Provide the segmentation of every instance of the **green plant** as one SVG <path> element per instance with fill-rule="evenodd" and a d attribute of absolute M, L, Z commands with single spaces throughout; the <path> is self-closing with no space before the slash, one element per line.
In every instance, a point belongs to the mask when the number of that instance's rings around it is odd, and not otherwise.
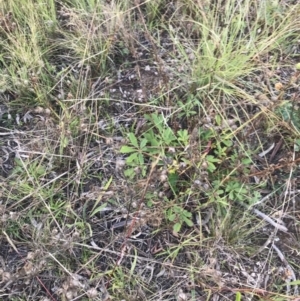
<path fill-rule="evenodd" d="M 175 223 L 173 226 L 174 233 L 175 232 L 179 232 L 183 224 L 185 224 L 190 227 L 193 226 L 193 223 L 191 219 L 192 217 L 192 213 L 177 205 L 174 205 L 166 211 L 166 213 L 167 219 L 173 223 Z"/>
<path fill-rule="evenodd" d="M 138 167 L 141 169 L 143 177 L 146 173 L 146 166 L 144 165 L 145 161 L 145 155 L 146 155 L 148 151 L 148 147 L 147 146 L 148 140 L 145 138 L 141 138 L 139 142 L 137 138 L 133 133 L 129 133 L 128 136 L 128 140 L 129 138 L 130 145 L 125 145 L 121 147 L 120 152 L 124 154 L 129 154 L 129 155 L 126 159 L 126 163 L 131 167 L 125 171 L 125 175 L 131 177 L 129 178 L 133 178 L 135 173 L 135 168 Z"/>
<path fill-rule="evenodd" d="M 121 146 L 120 153 L 130 155 L 125 159 L 129 167 L 125 172 L 125 175 L 133 178 L 135 174 L 135 168 L 138 167 L 141 171 L 143 176 L 145 176 L 147 168 L 145 165 L 145 159 L 152 160 L 155 156 L 159 155 L 163 157 L 165 154 L 165 148 L 170 147 L 174 148 L 181 147 L 186 147 L 189 142 L 189 135 L 187 130 L 179 130 L 176 136 L 171 128 L 167 125 L 164 117 L 154 113 L 150 115 L 145 115 L 145 118 L 148 122 L 149 129 L 138 138 L 133 132 L 128 133 L 129 144 Z"/>
<path fill-rule="evenodd" d="M 155 113 L 154 113 L 150 115 L 145 115 L 145 119 L 149 121 L 149 122 L 152 126 L 152 128 L 142 135 L 151 143 L 151 146 L 155 147 L 176 146 L 177 138 L 172 129 L 167 125 L 167 121 L 163 115 L 159 115 Z M 153 126 L 156 130 L 156 133 L 153 128 Z"/>
<path fill-rule="evenodd" d="M 248 191 L 242 183 L 235 181 L 230 181 L 226 183 L 225 190 L 228 194 L 229 199 L 231 200 L 244 201 L 247 197 L 247 195 Z"/>
<path fill-rule="evenodd" d="M 241 301 L 242 300 L 242 296 L 240 292 L 237 292 L 235 297 L 235 301 Z"/>
<path fill-rule="evenodd" d="M 177 133 L 177 138 L 180 143 L 183 143 L 181 144 L 185 147 L 188 146 L 189 142 L 190 136 L 187 130 L 185 129 L 183 130 L 178 130 Z"/>
<path fill-rule="evenodd" d="M 207 170 L 211 173 L 215 171 L 217 167 L 217 164 L 221 162 L 221 160 L 212 155 L 208 155 L 205 157 L 205 161 L 207 165 Z"/>
<path fill-rule="evenodd" d="M 187 96 L 187 100 L 184 102 L 183 103 L 180 99 L 178 102 L 178 105 L 180 109 L 180 111 L 178 115 L 181 119 L 182 117 L 187 118 L 191 118 L 191 117 L 196 115 L 200 107 L 201 107 L 199 99 L 192 94 L 188 94 Z M 193 87 L 189 89 L 193 89 L 191 90 L 196 89 L 196 87 L 194 88 Z"/>
<path fill-rule="evenodd" d="M 297 130 L 299 131 L 300 129 L 300 109 L 297 107 L 292 102 L 288 101 L 284 101 L 280 106 L 276 108 L 275 112 L 279 115 L 281 116 L 281 117 L 284 121 L 292 123 Z"/>

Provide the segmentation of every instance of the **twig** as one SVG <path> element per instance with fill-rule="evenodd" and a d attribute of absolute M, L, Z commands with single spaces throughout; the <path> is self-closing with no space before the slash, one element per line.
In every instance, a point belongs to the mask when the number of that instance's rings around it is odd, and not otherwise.
<path fill-rule="evenodd" d="M 290 280 L 296 281 L 296 277 L 294 272 L 292 268 L 289 264 L 285 258 L 283 254 L 275 244 L 273 242 L 272 247 L 274 249 L 281 260 L 285 265 L 288 272 L 289 278 L 288 276 L 286 280 L 287 290 L 287 294 L 289 294 L 290 290 L 290 283 L 289 285 Z M 298 285 L 295 284 L 294 289 L 294 295 L 298 295 Z"/>
<path fill-rule="evenodd" d="M 241 204 L 243 207 L 248 209 L 252 210 L 254 214 L 255 214 L 259 217 L 260 217 L 273 226 L 277 229 L 284 232 L 288 232 L 288 230 L 285 226 L 281 225 L 259 210 L 255 208 L 250 208 L 257 205 L 261 203 L 271 196 L 274 192 L 272 192 L 272 193 L 268 195 L 262 199 L 257 203 L 249 207 L 242 203 Z"/>
<path fill-rule="evenodd" d="M 252 209 L 255 214 L 263 219 L 267 222 L 274 226 L 277 229 L 284 232 L 288 232 L 288 229 L 284 226 L 277 223 L 268 216 L 257 209 Z"/>

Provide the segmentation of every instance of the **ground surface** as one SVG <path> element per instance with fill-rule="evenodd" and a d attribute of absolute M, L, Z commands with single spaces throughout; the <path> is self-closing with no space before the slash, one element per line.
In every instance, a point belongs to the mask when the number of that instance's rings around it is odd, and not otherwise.
<path fill-rule="evenodd" d="M 0 185 L 0 294 L 2 300 L 299 300 L 300 273 L 299 212 L 300 113 L 299 109 L 300 57 L 300 5 L 295 1 L 183 1 L 78 1 L 24 1 L 21 6 L 16 0 L 0 4 Z"/>

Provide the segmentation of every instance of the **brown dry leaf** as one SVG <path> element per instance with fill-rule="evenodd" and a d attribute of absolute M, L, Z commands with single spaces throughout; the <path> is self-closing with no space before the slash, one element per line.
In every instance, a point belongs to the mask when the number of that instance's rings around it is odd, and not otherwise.
<path fill-rule="evenodd" d="M 222 273 L 219 271 L 213 268 L 206 267 L 203 271 L 204 275 L 211 277 L 211 278 L 215 283 L 219 285 L 219 287 L 222 287 L 224 284 L 222 277 Z"/>
<path fill-rule="evenodd" d="M 283 90 L 283 84 L 281 82 L 277 82 L 275 85 L 275 89 L 276 91 L 280 91 Z"/>
<path fill-rule="evenodd" d="M 30 275 L 34 273 L 35 269 L 33 263 L 29 261 L 27 261 L 23 268 L 24 271 L 26 275 Z"/>
<path fill-rule="evenodd" d="M 265 106 L 267 106 L 271 104 L 271 100 L 269 99 L 267 95 L 263 94 L 259 94 L 258 96 L 257 94 L 257 98 L 259 101 L 259 103 Z"/>

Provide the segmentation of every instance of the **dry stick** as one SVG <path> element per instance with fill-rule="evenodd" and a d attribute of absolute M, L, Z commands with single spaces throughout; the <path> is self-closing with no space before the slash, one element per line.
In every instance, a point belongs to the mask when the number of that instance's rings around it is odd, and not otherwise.
<path fill-rule="evenodd" d="M 287 292 L 288 295 L 290 291 L 290 287 L 289 280 L 291 280 L 296 281 L 296 277 L 294 272 L 292 268 L 289 264 L 285 258 L 283 254 L 275 244 L 273 242 L 272 247 L 276 252 L 281 260 L 285 265 L 288 271 L 289 275 L 289 279 L 286 280 Z M 294 295 L 298 295 L 298 285 L 295 285 L 294 288 Z"/>
<path fill-rule="evenodd" d="M 288 232 L 288 229 L 284 226 L 279 224 L 272 219 L 268 216 L 257 209 L 252 209 L 255 214 L 263 219 L 267 222 L 274 226 L 277 229 L 284 232 Z"/>
<path fill-rule="evenodd" d="M 133 231 L 137 220 L 137 216 L 139 213 L 142 207 L 145 197 L 149 184 L 154 169 L 158 163 L 160 159 L 159 155 L 154 163 L 153 161 L 151 168 L 145 187 L 143 191 L 139 202 L 138 203 L 138 209 L 133 217 L 131 222 L 126 232 L 125 239 L 121 247 L 121 253 L 113 269 L 110 274 L 110 279 L 109 279 L 106 287 L 108 288 L 112 276 L 116 269 L 121 263 L 126 251 L 127 247 L 127 242 Z"/>
<path fill-rule="evenodd" d="M 291 161 L 287 162 L 283 164 L 279 164 L 268 168 L 264 170 L 252 173 L 249 175 L 247 176 L 251 177 L 254 176 L 265 175 L 269 173 L 274 172 L 274 171 L 284 167 L 288 167 L 291 166 L 296 163 L 299 163 L 300 159 L 300 158 L 298 158 Z"/>
<path fill-rule="evenodd" d="M 260 204 L 266 200 L 271 196 L 272 196 L 274 192 L 271 193 L 263 198 L 261 200 L 254 204 L 249 207 L 242 203 L 238 203 L 248 210 L 250 209 L 255 214 L 273 226 L 277 229 L 284 232 L 288 232 L 288 230 L 285 226 L 281 225 L 262 212 L 259 210 L 255 208 L 251 208 L 256 205 Z"/>

